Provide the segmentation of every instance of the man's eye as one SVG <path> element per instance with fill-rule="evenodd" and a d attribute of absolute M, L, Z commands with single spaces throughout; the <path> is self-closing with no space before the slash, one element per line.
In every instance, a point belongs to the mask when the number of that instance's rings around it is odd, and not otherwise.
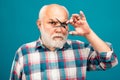
<path fill-rule="evenodd" d="M 50 24 L 54 25 L 58 24 L 55 22 L 49 22 Z"/>

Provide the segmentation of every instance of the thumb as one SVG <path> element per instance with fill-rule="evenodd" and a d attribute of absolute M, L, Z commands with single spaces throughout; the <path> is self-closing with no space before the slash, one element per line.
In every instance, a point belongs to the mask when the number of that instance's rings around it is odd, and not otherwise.
<path fill-rule="evenodd" d="M 69 34 L 73 35 L 77 35 L 79 34 L 75 31 L 70 31 Z"/>

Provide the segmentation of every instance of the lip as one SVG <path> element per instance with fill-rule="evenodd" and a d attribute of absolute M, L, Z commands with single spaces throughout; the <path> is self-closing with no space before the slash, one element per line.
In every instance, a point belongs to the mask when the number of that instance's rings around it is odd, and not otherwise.
<path fill-rule="evenodd" d="M 58 39 L 63 40 L 63 37 L 61 36 L 54 36 L 53 39 Z"/>

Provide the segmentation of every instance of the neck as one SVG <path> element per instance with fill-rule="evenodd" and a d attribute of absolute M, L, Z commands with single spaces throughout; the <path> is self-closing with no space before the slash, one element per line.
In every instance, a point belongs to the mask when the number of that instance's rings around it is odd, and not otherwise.
<path fill-rule="evenodd" d="M 46 45 L 43 45 L 51 51 L 55 51 L 56 48 L 54 47 L 50 47 Z"/>

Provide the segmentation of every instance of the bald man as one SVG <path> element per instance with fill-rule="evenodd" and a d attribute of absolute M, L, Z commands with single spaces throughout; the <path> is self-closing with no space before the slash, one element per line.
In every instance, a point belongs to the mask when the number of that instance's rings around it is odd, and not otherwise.
<path fill-rule="evenodd" d="M 12 67 L 11 73 L 10 80 L 85 80 L 86 78 L 86 71 L 105 70 L 114 67 L 118 62 L 110 43 L 107 43 L 100 39 L 94 32 L 90 27 L 83 12 L 81 11 L 80 10 L 80 14 L 73 14 L 69 20 L 68 18 L 69 14 L 66 8 L 63 6 L 56 4 L 49 4 L 51 5 L 46 5 L 42 7 L 39 13 L 39 17 L 37 21 L 37 26 L 41 33 L 41 35 L 38 40 L 22 45 L 16 52 Z M 85 37 L 88 40 L 89 44 L 86 43 L 78 40 L 67 40 L 68 34 L 76 35 Z M 70 24 L 75 28 L 74 31 L 69 31 L 68 26 L 68 24 Z"/>

